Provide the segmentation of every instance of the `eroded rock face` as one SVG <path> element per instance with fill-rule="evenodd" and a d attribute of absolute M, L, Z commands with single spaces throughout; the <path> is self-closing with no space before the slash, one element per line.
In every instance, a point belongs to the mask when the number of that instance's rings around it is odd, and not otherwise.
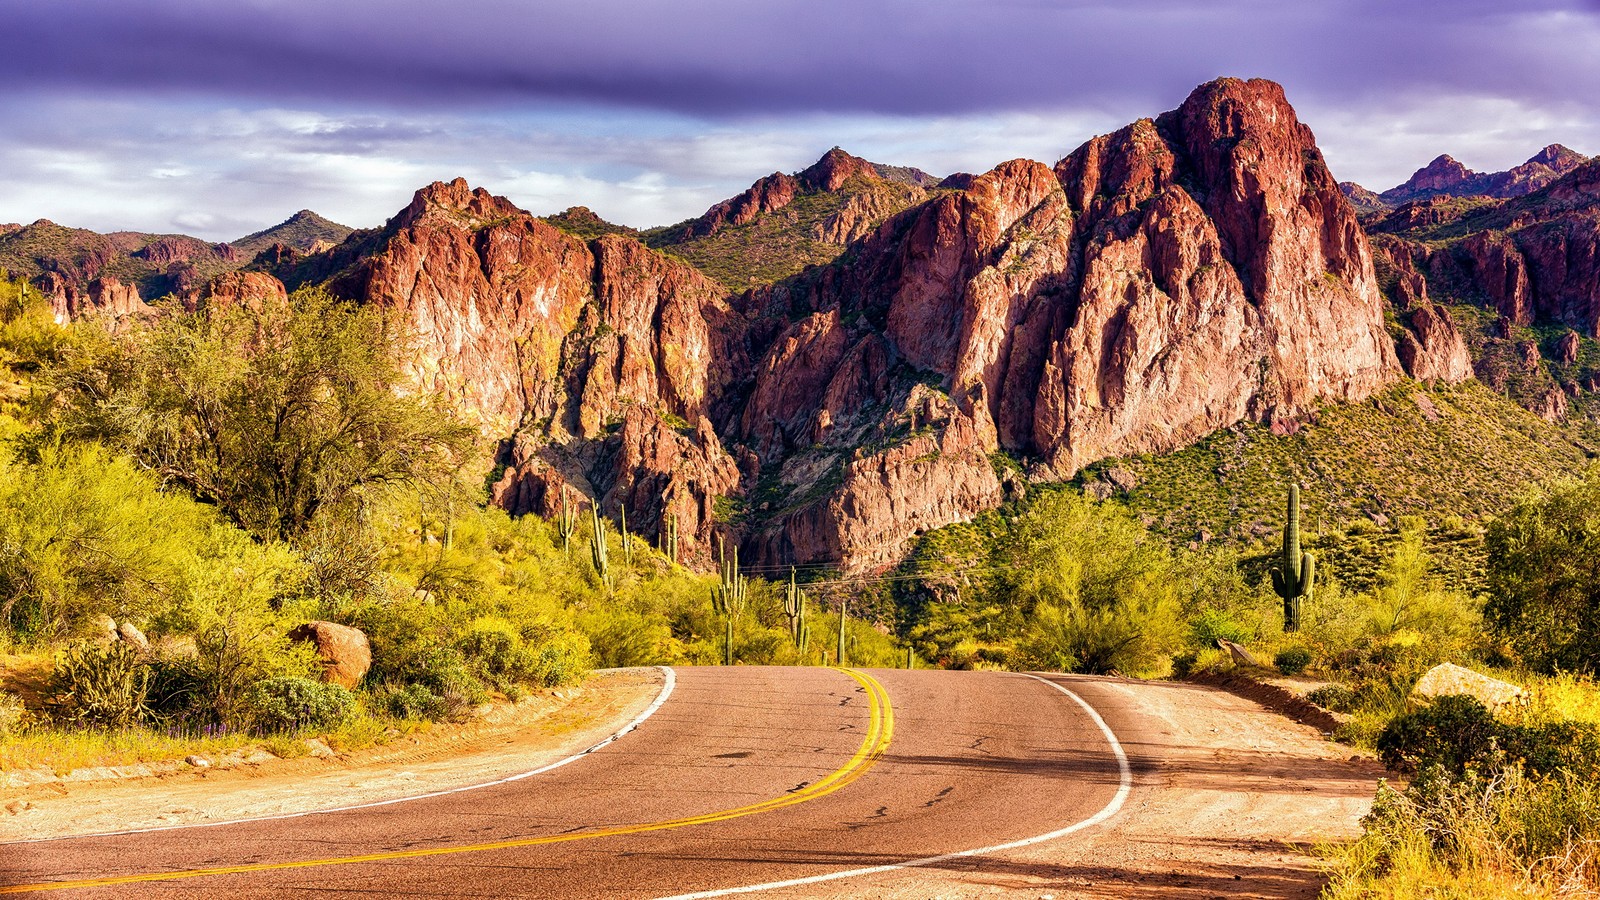
<path fill-rule="evenodd" d="M 1289 422 L 1321 398 L 1362 398 L 1399 376 L 1399 364 L 1385 330 L 1368 244 L 1346 202 L 1276 84 L 1226 80 L 1201 87 L 1179 110 L 1093 140 L 1052 169 L 1016 160 L 894 218 L 855 246 L 851 263 L 750 295 L 746 307 L 755 319 L 787 319 L 758 367 L 740 435 L 766 454 L 817 443 L 889 448 L 839 464 L 839 484 L 828 499 L 776 518 L 756 550 L 808 560 L 843 552 L 862 560 L 883 553 L 862 541 L 860 522 L 891 517 L 929 522 L 997 505 L 999 482 L 961 467 L 967 486 L 951 505 L 942 489 L 928 490 L 919 510 L 893 493 L 892 455 L 915 443 L 926 463 L 937 458 L 915 438 L 896 437 L 897 427 L 969 451 L 958 460 L 1002 450 L 1040 459 L 1043 472 L 1062 479 L 1109 455 L 1174 449 L 1244 417 Z M 874 392 L 833 390 L 851 350 L 881 340 L 887 385 Z M 949 410 L 921 424 L 894 386 L 908 381 L 934 383 L 948 391 Z M 862 415 L 865 397 L 891 407 L 881 420 Z M 816 465 L 815 449 L 784 462 L 784 470 Z"/>
<path fill-rule="evenodd" d="M 1473 377 L 1472 360 L 1461 334 L 1447 311 L 1436 305 L 1429 303 L 1417 306 L 1410 317 L 1409 330 L 1403 334 L 1397 348 L 1399 358 L 1407 374 L 1419 381 L 1430 383 L 1456 384 Z"/>

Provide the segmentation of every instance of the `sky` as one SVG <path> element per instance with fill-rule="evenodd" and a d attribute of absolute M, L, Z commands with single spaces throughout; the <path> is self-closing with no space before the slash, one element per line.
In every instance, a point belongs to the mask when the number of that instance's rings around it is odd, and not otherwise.
<path fill-rule="evenodd" d="M 462 176 L 540 215 L 583 204 L 611 220 L 638 227 L 681 222 L 770 172 L 800 170 L 835 145 L 878 162 L 916 166 L 937 175 L 981 171 L 1018 156 L 1054 162 L 1094 135 L 1177 106 L 1196 85 L 1223 75 L 1277 80 L 1315 134 L 1336 177 L 1382 191 L 1444 152 L 1481 171 L 1502 171 L 1554 142 L 1600 155 L 1600 0 L 649 0 L 0 0 L 0 222 L 51 221 L 98 230 L 180 232 L 223 241 L 270 226 L 305 207 L 356 228 L 379 225 L 428 182 Z"/>

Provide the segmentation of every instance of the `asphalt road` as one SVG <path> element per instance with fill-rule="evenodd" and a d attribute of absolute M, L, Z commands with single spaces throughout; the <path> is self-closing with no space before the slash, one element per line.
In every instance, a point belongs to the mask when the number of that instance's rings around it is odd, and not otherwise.
<path fill-rule="evenodd" d="M 1139 721 L 1123 718 L 1091 679 L 1045 680 L 1007 673 L 735 667 L 677 669 L 672 696 L 634 731 L 572 764 L 526 780 L 402 803 L 288 819 L 0 846 L 0 893 L 68 898 L 187 897 L 475 897 L 653 898 L 820 877 L 1034 838 L 1109 819 L 1128 791 L 1127 762 L 1089 706 L 1098 707 L 1119 739 L 1138 740 Z"/>

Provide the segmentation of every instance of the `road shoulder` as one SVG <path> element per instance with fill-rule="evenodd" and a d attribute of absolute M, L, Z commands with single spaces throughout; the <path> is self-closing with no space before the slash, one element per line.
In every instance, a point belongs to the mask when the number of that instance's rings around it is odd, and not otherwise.
<path fill-rule="evenodd" d="M 191 769 L 156 777 L 80 783 L 56 782 L 0 791 L 0 842 L 219 822 L 245 818 L 286 815 L 389 800 L 496 780 L 544 766 L 595 745 L 640 715 L 659 695 L 664 677 L 659 669 L 628 669 L 595 673 L 584 685 L 500 707 L 487 716 L 461 725 L 445 725 L 374 748 L 329 758 L 266 759 L 225 769 Z"/>

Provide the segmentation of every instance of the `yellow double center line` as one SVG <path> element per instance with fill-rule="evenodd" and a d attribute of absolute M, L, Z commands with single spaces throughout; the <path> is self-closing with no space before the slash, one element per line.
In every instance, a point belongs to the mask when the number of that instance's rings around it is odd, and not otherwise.
<path fill-rule="evenodd" d="M 844 765 L 817 781 L 789 794 L 741 807 L 672 820 L 612 827 L 557 835 L 474 844 L 317 859 L 147 873 L 0 887 L 0 894 L 55 891 L 236 874 L 398 860 L 539 846 L 589 839 L 643 833 L 720 822 L 789 807 L 832 794 L 860 778 L 887 750 L 893 733 L 893 711 L 886 691 L 877 680 L 862 671 L 841 670 L 863 686 L 869 701 L 869 729 L 859 748 Z"/>

